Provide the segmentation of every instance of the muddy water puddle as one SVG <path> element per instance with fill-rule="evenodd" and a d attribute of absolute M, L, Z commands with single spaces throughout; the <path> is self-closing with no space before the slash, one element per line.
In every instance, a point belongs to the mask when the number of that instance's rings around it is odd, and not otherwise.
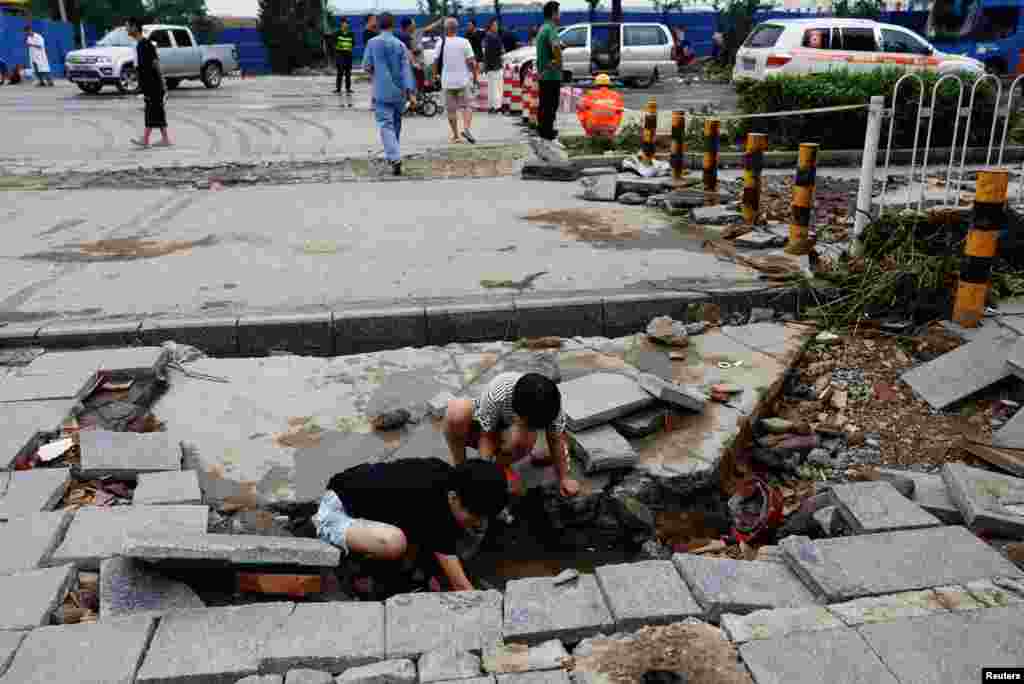
<path fill-rule="evenodd" d="M 540 210 L 527 213 L 522 218 L 527 221 L 552 230 L 558 230 L 563 238 L 570 241 L 585 242 L 597 248 L 629 249 L 684 249 L 690 251 L 700 251 L 706 237 L 701 234 L 687 234 L 676 230 L 662 211 L 639 207 L 607 205 L 553 210 Z"/>

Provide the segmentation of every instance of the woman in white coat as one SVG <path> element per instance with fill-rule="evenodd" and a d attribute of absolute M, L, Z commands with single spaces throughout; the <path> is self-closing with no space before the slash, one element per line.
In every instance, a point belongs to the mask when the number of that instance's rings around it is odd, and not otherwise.
<path fill-rule="evenodd" d="M 54 84 L 50 74 L 50 67 L 46 51 L 44 38 L 38 33 L 34 32 L 30 24 L 27 24 L 25 28 L 26 39 L 29 55 L 29 60 L 32 66 L 33 71 L 37 78 L 39 87 L 48 85 L 52 87 Z"/>

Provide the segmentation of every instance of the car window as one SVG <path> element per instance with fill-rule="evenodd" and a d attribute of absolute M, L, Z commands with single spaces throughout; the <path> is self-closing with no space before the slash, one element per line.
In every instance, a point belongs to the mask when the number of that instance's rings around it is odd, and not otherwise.
<path fill-rule="evenodd" d="M 889 53 L 906 53 L 922 55 L 927 55 L 931 53 L 931 49 L 923 41 L 908 33 L 896 30 L 882 28 L 882 33 L 883 51 Z"/>
<path fill-rule="evenodd" d="M 832 49 L 831 30 L 827 28 L 820 28 L 818 29 L 811 29 L 805 32 L 802 43 L 803 47 L 815 49 Z"/>
<path fill-rule="evenodd" d="M 659 26 L 626 26 L 624 29 L 624 45 L 630 47 L 638 47 L 666 45 L 668 42 L 667 38 Z"/>
<path fill-rule="evenodd" d="M 587 43 L 587 27 L 577 27 L 564 32 L 559 39 L 564 48 L 579 48 L 586 47 Z"/>
<path fill-rule="evenodd" d="M 96 43 L 97 46 L 112 47 L 135 47 L 135 42 L 128 34 L 125 28 L 119 28 L 111 31 Z"/>
<path fill-rule="evenodd" d="M 169 33 L 165 30 L 155 30 L 150 33 L 149 38 L 158 48 L 167 48 L 171 47 L 171 42 Z"/>
<path fill-rule="evenodd" d="M 762 24 L 754 29 L 743 45 L 746 47 L 753 48 L 763 48 L 774 47 L 784 30 L 782 26 L 767 24 Z"/>
<path fill-rule="evenodd" d="M 842 42 L 841 49 L 847 51 L 854 51 L 873 52 L 877 51 L 874 29 L 870 28 L 844 28 L 841 30 Z"/>
<path fill-rule="evenodd" d="M 192 47 L 193 45 L 191 37 L 188 31 L 183 29 L 175 29 L 173 32 L 174 39 L 177 47 L 181 48 L 184 47 Z"/>

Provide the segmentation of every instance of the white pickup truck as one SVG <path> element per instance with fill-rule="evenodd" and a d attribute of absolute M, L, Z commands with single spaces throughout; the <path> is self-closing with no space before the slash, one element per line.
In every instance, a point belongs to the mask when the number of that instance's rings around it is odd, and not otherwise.
<path fill-rule="evenodd" d="M 224 74 L 238 70 L 238 47 L 230 44 L 205 46 L 197 44 L 190 29 L 181 26 L 161 25 L 148 25 L 143 27 L 143 35 L 157 46 L 162 71 L 169 89 L 175 88 L 184 80 L 201 80 L 207 88 L 216 88 L 220 86 Z M 134 93 L 139 88 L 136 67 L 136 43 L 122 27 L 108 33 L 92 48 L 68 52 L 65 61 L 65 75 L 84 92 L 90 94 L 99 93 L 104 85 L 113 85 L 122 93 Z"/>

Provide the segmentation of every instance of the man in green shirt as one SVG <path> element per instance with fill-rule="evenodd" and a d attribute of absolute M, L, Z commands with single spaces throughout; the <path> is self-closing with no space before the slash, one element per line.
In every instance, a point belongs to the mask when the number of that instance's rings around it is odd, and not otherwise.
<path fill-rule="evenodd" d="M 543 10 L 545 21 L 544 25 L 537 35 L 536 42 L 537 66 L 539 78 L 539 92 L 538 125 L 540 137 L 546 140 L 553 141 L 557 139 L 557 132 L 553 129 L 559 103 L 562 78 L 562 50 L 558 35 L 558 25 L 560 17 L 560 4 L 552 0 L 544 5 Z"/>

